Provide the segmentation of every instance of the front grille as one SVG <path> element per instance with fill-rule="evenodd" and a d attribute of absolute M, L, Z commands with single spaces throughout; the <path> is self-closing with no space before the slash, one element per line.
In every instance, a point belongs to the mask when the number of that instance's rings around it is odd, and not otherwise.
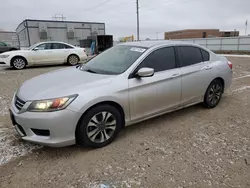
<path fill-rule="evenodd" d="M 21 110 L 25 104 L 27 102 L 25 102 L 16 96 L 15 101 L 15 105 L 18 110 Z"/>

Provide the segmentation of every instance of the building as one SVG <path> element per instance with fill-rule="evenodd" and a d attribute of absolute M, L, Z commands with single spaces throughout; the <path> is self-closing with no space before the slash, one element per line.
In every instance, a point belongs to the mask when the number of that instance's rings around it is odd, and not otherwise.
<path fill-rule="evenodd" d="M 88 36 L 99 35 L 105 35 L 105 23 L 87 22 L 64 21 L 46 20 L 33 20 L 27 19 L 18 25 L 16 32 L 20 43 L 20 47 L 28 47 L 39 42 L 48 41 L 60 41 L 68 43 L 79 47 L 79 40 L 83 39 L 87 39 Z"/>
<path fill-rule="evenodd" d="M 176 39 L 180 39 L 197 38 L 203 38 L 220 37 L 228 37 L 239 36 L 239 31 L 221 31 L 218 29 L 187 29 L 185 30 L 181 30 L 175 31 L 165 32 L 165 40 Z"/>
<path fill-rule="evenodd" d="M 6 31 L 0 31 L 0 42 L 3 42 L 12 46 L 17 47 L 19 46 L 18 38 L 16 32 Z"/>

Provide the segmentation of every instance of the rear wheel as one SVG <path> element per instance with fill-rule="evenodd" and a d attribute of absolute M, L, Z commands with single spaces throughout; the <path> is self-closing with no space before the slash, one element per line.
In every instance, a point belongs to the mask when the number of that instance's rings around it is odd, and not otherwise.
<path fill-rule="evenodd" d="M 80 123 L 76 133 L 77 139 L 79 144 L 95 148 L 98 148 L 103 147 L 109 144 L 115 139 L 117 135 L 120 131 L 123 123 L 122 116 L 118 110 L 114 107 L 110 105 L 101 105 L 93 108 L 88 111 L 83 117 Z"/>
<path fill-rule="evenodd" d="M 20 70 L 25 68 L 27 63 L 26 64 L 26 60 L 24 58 L 20 57 L 17 57 L 12 59 L 12 63 L 11 63 L 14 68 Z"/>
<path fill-rule="evenodd" d="M 73 66 L 78 64 L 79 62 L 80 61 L 78 56 L 74 55 L 70 55 L 68 58 L 68 61 L 67 61 L 69 65 Z"/>
<path fill-rule="evenodd" d="M 217 79 L 213 81 L 212 81 L 208 88 L 207 89 L 204 99 L 204 100 L 203 104 L 208 108 L 212 108 L 216 107 L 219 103 L 221 99 L 223 92 L 223 86 L 222 82 L 218 79 Z"/>

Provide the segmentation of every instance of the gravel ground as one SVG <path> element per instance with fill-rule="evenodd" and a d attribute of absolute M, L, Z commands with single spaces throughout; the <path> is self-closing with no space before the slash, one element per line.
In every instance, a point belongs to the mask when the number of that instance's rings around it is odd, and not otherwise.
<path fill-rule="evenodd" d="M 60 66 L 29 68 L 22 71 L 18 71 L 1 68 L 0 73 L 0 162 L 0 187 L 14 187 L 35 187 L 39 188 L 52 187 L 80 188 L 85 187 L 94 188 L 105 187 L 147 187 L 151 188 L 172 187 L 182 188 L 193 187 L 240 187 L 245 188 L 250 187 L 250 116 L 250 58 L 228 57 L 234 65 L 234 78 L 232 86 L 225 94 L 220 104 L 214 109 L 208 110 L 198 105 L 165 115 L 128 127 L 121 132 L 115 142 L 105 148 L 92 150 L 75 146 L 57 149 L 53 148 L 42 147 L 21 141 L 14 131 L 8 116 L 8 106 L 14 92 L 18 86 L 26 80 L 42 73 L 61 68 Z"/>

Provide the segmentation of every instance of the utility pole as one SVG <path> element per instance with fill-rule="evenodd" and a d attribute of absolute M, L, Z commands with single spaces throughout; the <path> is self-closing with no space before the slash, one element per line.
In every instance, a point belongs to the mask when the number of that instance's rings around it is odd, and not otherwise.
<path fill-rule="evenodd" d="M 157 36 L 157 40 L 159 40 L 159 33 L 162 33 L 160 32 L 156 32 Z"/>
<path fill-rule="evenodd" d="M 137 12 L 136 11 L 137 15 L 137 40 L 139 41 L 140 40 L 140 36 L 139 25 L 139 2 L 138 1 L 140 0 L 136 0 Z"/>
<path fill-rule="evenodd" d="M 248 24 L 248 20 L 246 20 L 245 25 L 246 26 L 245 31 L 245 36 L 247 36 L 247 30 Z"/>

